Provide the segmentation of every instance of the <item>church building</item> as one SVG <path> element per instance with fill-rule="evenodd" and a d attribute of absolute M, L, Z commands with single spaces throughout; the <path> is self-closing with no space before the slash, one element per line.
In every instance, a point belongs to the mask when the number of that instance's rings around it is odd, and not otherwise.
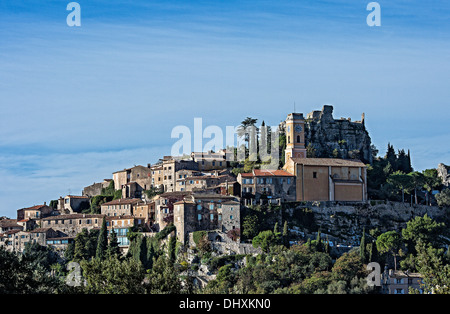
<path fill-rule="evenodd" d="M 286 123 L 286 138 L 285 161 L 284 170 L 295 176 L 296 184 L 296 201 L 367 201 L 367 166 L 359 160 L 351 159 L 327 158 L 307 158 L 305 143 L 305 121 L 302 113 L 291 113 L 287 116 Z"/>

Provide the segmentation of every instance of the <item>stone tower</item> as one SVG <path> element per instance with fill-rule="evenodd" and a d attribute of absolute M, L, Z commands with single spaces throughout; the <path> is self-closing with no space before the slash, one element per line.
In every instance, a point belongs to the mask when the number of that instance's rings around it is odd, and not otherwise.
<path fill-rule="evenodd" d="M 291 158 L 306 158 L 305 137 L 305 121 L 302 113 L 289 113 L 285 122 L 286 124 L 286 140 L 285 159 L 285 163 Z"/>

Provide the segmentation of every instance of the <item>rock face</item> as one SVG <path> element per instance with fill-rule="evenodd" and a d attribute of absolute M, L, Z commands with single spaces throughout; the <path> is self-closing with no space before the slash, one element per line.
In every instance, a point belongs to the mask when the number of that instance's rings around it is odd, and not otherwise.
<path fill-rule="evenodd" d="M 333 119 L 333 106 L 325 105 L 321 111 L 314 111 L 308 114 L 305 123 L 305 146 L 311 144 L 314 149 L 314 157 L 330 158 L 334 157 L 346 159 L 353 158 L 359 159 L 365 163 L 372 163 L 371 139 L 364 125 L 364 113 L 361 120 L 352 122 L 349 118 Z"/>
<path fill-rule="evenodd" d="M 448 166 L 442 163 L 440 163 L 437 169 L 438 175 L 442 180 L 443 185 L 447 187 L 449 187 L 450 185 L 450 166 Z"/>

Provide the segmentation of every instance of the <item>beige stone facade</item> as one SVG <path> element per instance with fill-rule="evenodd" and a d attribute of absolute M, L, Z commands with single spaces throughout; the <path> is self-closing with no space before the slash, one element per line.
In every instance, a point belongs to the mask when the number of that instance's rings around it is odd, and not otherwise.
<path fill-rule="evenodd" d="M 94 228 L 101 228 L 103 220 L 104 215 L 100 214 L 70 214 L 68 215 L 61 215 L 48 217 L 41 220 L 41 228 L 52 228 L 53 230 L 61 232 L 64 236 L 74 237 L 85 228 L 89 231 Z"/>
<path fill-rule="evenodd" d="M 226 154 L 226 150 L 222 149 L 217 152 L 207 151 L 209 152 L 192 152 L 191 157 L 194 161 L 198 163 L 199 169 L 200 171 L 221 170 L 227 168 Z"/>
<path fill-rule="evenodd" d="M 283 168 L 288 172 L 296 176 L 296 197 L 297 201 L 367 201 L 367 168 L 365 164 L 356 160 L 350 160 L 327 158 L 290 158 Z"/>
<path fill-rule="evenodd" d="M 294 175 L 284 170 L 265 170 L 255 169 L 250 173 L 241 173 L 238 175 L 237 180 L 241 185 L 241 197 L 245 199 L 253 199 L 257 202 L 259 202 L 261 198 L 271 200 L 279 200 L 283 202 L 296 200 L 296 181 Z"/>
<path fill-rule="evenodd" d="M 177 232 L 177 239 L 184 244 L 188 239 L 188 234 L 195 231 L 206 230 L 219 230 L 226 233 L 234 229 L 240 230 L 240 203 L 236 197 L 213 194 L 192 193 L 184 197 L 180 201 L 173 203 L 173 219 Z"/>
<path fill-rule="evenodd" d="M 116 216 L 133 215 L 138 205 L 142 204 L 144 202 L 138 198 L 129 198 L 127 199 L 119 199 L 108 202 L 101 205 L 101 213 L 106 216 Z"/>
<path fill-rule="evenodd" d="M 122 190 L 122 198 L 129 198 L 140 197 L 143 191 L 150 189 L 152 185 L 152 172 L 150 164 L 147 167 L 139 165 L 131 168 L 126 169 L 119 171 L 113 173 L 113 177 L 115 190 Z"/>

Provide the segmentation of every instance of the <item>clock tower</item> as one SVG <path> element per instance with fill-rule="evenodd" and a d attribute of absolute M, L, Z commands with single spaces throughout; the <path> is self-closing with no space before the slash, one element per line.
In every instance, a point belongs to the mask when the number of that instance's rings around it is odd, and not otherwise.
<path fill-rule="evenodd" d="M 286 140 L 285 159 L 285 163 L 291 158 L 306 158 L 305 138 L 304 133 L 304 119 L 303 114 L 299 113 L 291 113 L 287 115 L 286 124 Z"/>

